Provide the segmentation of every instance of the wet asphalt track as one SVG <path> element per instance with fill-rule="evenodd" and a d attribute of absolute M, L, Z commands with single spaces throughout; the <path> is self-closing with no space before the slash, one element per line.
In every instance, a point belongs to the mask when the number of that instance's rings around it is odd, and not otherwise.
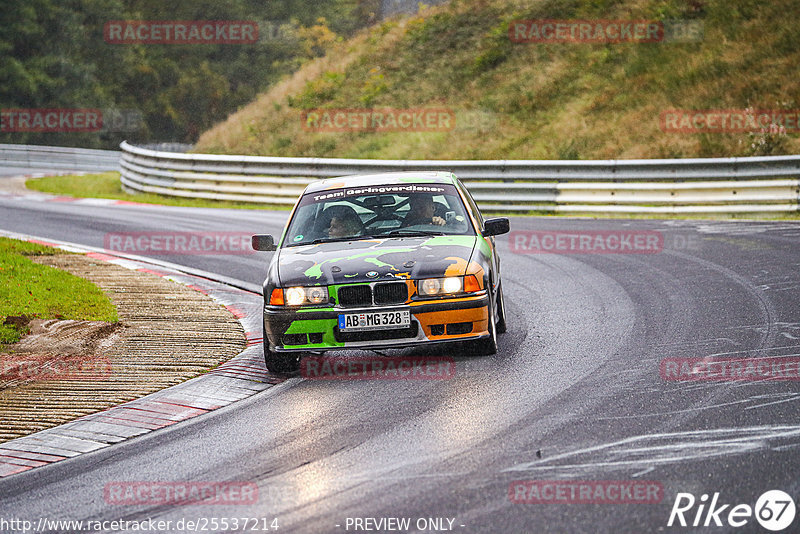
<path fill-rule="evenodd" d="M 171 520 L 174 524 L 181 519 L 251 517 L 279 519 L 280 532 L 356 532 L 346 518 L 412 518 L 450 518 L 455 532 L 607 532 L 690 531 L 665 527 L 677 492 L 719 494 L 720 503 L 752 505 L 765 490 L 780 489 L 800 499 L 800 381 L 667 383 L 658 373 L 664 357 L 772 357 L 800 355 L 800 223 L 550 219 L 512 217 L 511 230 L 654 230 L 664 234 L 664 250 L 657 254 L 518 254 L 511 251 L 508 235 L 498 237 L 509 326 L 495 357 L 467 358 L 444 351 L 408 350 L 392 354 L 436 354 L 457 356 L 457 377 L 444 381 L 317 381 L 295 378 L 237 404 L 108 448 L 0 480 L 0 519 Z M 203 231 L 280 232 L 288 212 L 193 209 L 140 206 L 97 206 L 0 198 L 0 229 L 102 247 L 105 232 Z M 105 504 L 103 490 L 110 481 L 229 481 L 254 481 L 260 489 L 256 505 L 128 506 Z M 515 504 L 508 499 L 512 480 L 565 480 L 639 480 L 659 482 L 665 490 L 660 504 Z M 155 257 L 260 284 L 269 252 L 250 255 Z M 699 531 L 765 532 L 752 517 L 744 528 L 706 528 Z M 800 530 L 800 517 L 786 532 Z M 696 505 L 686 517 L 693 521 Z"/>

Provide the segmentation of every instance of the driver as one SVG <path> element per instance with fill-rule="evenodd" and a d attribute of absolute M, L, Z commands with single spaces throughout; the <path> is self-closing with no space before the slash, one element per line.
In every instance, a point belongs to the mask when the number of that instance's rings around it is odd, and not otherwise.
<path fill-rule="evenodd" d="M 446 221 L 441 217 L 434 215 L 435 207 L 433 199 L 431 195 L 423 194 L 416 194 L 409 196 L 409 210 L 403 222 L 403 226 L 424 225 L 436 225 L 441 226 L 446 224 Z"/>

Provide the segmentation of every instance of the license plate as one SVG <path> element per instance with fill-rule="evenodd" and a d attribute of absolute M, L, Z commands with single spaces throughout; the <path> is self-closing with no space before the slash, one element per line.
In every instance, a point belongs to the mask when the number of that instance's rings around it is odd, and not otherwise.
<path fill-rule="evenodd" d="M 381 329 L 406 328 L 410 326 L 410 310 L 397 310 L 395 311 L 367 312 L 360 313 L 342 314 L 338 314 L 339 330 L 344 332 L 351 331 L 357 331 Z"/>

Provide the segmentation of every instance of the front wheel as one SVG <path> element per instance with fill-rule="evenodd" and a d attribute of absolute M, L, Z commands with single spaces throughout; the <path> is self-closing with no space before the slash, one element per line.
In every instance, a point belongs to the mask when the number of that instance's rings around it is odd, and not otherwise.
<path fill-rule="evenodd" d="M 282 354 L 271 350 L 265 334 L 263 343 L 265 364 L 267 369 L 271 372 L 279 374 L 290 374 L 296 372 L 300 369 L 300 356 L 296 353 L 290 353 Z"/>
<path fill-rule="evenodd" d="M 501 282 L 498 286 L 497 299 L 496 297 L 498 319 L 496 325 L 497 333 L 501 334 L 506 332 L 507 330 L 504 301 L 502 287 Z"/>
<path fill-rule="evenodd" d="M 491 294 L 487 308 L 488 324 L 489 337 L 473 342 L 475 351 L 479 356 L 488 356 L 496 354 L 497 350 L 497 328 L 495 322 L 495 300 Z"/>

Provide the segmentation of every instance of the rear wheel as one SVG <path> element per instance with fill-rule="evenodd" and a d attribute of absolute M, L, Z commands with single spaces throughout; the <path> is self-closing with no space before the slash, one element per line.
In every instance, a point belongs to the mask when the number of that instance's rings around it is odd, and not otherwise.
<path fill-rule="evenodd" d="M 271 350 L 265 334 L 263 343 L 265 363 L 268 370 L 274 373 L 285 374 L 293 373 L 298 371 L 300 367 L 300 355 L 297 353 L 288 353 L 282 354 Z"/>

